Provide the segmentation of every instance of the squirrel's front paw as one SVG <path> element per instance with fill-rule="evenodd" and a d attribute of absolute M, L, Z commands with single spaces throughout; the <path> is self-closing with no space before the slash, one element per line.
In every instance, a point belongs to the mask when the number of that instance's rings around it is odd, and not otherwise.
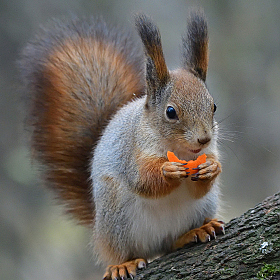
<path fill-rule="evenodd" d="M 189 171 L 188 173 L 188 168 L 185 167 L 182 163 L 174 162 L 165 162 L 162 167 L 162 172 L 163 176 L 167 179 L 177 179 L 184 178 L 188 177 Z"/>
<path fill-rule="evenodd" d="M 198 172 L 194 174 L 191 178 L 192 181 L 205 180 L 212 180 L 216 178 L 217 176 L 221 171 L 221 166 L 220 162 L 214 159 L 210 158 L 208 159 L 207 157 L 207 161 L 204 163 L 198 166 Z"/>
<path fill-rule="evenodd" d="M 133 279 L 136 275 L 136 270 L 138 269 L 145 268 L 147 264 L 147 261 L 143 259 L 136 259 L 121 264 L 119 265 L 111 265 L 107 267 L 106 272 L 104 275 L 103 280 L 111 280 L 120 279 L 124 280 L 125 279 Z"/>

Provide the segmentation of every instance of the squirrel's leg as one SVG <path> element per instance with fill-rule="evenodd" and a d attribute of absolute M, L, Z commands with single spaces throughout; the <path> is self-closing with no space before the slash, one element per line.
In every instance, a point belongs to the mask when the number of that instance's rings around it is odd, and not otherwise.
<path fill-rule="evenodd" d="M 207 155 L 207 161 L 204 163 L 198 166 L 198 172 L 191 177 L 192 183 L 189 189 L 190 193 L 194 198 L 198 199 L 202 197 L 208 193 L 213 185 L 214 181 L 221 171 L 221 165 L 219 161 L 212 155 Z M 194 242 L 206 242 L 211 240 L 211 237 L 216 239 L 216 234 L 224 233 L 224 222 L 220 221 L 216 219 L 205 219 L 204 223 L 200 228 L 196 228 L 186 233 L 180 237 L 174 244 L 174 249 L 182 247 L 186 244 Z"/>
<path fill-rule="evenodd" d="M 146 156 L 147 157 L 141 157 L 138 161 L 139 168 L 140 184 L 137 185 L 137 189 L 135 191 L 143 196 L 151 198 L 157 198 L 165 196 L 169 194 L 176 188 L 180 185 L 182 179 L 188 177 L 188 173 L 185 168 L 183 164 L 175 162 L 170 162 L 165 158 L 150 157 Z"/>
<path fill-rule="evenodd" d="M 211 237 L 216 239 L 216 234 L 221 234 L 219 233 L 225 234 L 224 223 L 225 222 L 219 221 L 216 219 L 208 220 L 210 219 L 205 219 L 203 226 L 200 227 L 189 231 L 177 239 L 173 246 L 173 250 L 174 249 L 180 248 L 187 244 L 200 241 L 204 243 L 211 240 Z"/>
<path fill-rule="evenodd" d="M 136 275 L 136 270 L 138 269 L 145 268 L 147 264 L 147 261 L 139 258 L 140 259 L 136 259 L 129 261 L 128 261 L 119 265 L 111 265 L 107 267 L 106 272 L 104 275 L 103 280 L 111 280 L 119 279 L 123 280 L 128 278 L 133 279 Z"/>

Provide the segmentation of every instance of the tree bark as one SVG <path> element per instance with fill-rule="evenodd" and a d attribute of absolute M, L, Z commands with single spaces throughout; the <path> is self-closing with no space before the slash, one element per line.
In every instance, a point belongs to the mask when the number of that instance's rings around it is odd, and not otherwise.
<path fill-rule="evenodd" d="M 188 245 L 183 248 L 155 260 L 148 265 L 147 269 L 139 271 L 137 279 L 147 279 L 151 280 L 162 279 L 196 279 L 200 280 L 209 279 L 246 279 L 280 279 L 279 269 L 280 265 L 280 192 L 273 196 L 266 198 L 263 202 L 258 204 L 255 208 L 249 210 L 238 218 L 235 218 L 228 223 L 225 228 L 226 234 L 220 236 L 208 243 Z M 263 267 L 268 264 L 277 268 L 279 272 L 270 277 L 259 278 Z"/>

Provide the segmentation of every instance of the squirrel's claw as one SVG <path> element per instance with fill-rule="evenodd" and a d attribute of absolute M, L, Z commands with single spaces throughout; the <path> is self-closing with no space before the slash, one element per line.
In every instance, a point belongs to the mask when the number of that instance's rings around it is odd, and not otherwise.
<path fill-rule="evenodd" d="M 192 170 L 200 170 L 200 168 L 198 167 L 196 168 L 192 168 Z"/>

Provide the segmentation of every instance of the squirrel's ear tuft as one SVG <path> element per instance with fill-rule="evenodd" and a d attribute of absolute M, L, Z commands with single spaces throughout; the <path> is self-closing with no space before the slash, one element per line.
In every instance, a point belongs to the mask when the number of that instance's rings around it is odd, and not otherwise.
<path fill-rule="evenodd" d="M 162 49 L 161 38 L 160 33 L 157 27 L 150 18 L 143 14 L 139 14 L 135 16 L 135 21 L 136 27 L 144 45 L 146 57 L 147 57 L 147 71 L 146 75 L 148 90 L 150 90 L 154 93 L 160 88 L 166 85 L 169 78 L 169 73 L 165 61 Z"/>
<path fill-rule="evenodd" d="M 204 13 L 200 10 L 191 13 L 188 22 L 187 31 L 185 35 L 184 35 L 182 39 L 183 43 L 183 68 L 187 69 L 193 73 L 204 81 L 206 80 L 206 77 L 209 57 L 208 59 L 208 31 L 206 19 Z"/>

